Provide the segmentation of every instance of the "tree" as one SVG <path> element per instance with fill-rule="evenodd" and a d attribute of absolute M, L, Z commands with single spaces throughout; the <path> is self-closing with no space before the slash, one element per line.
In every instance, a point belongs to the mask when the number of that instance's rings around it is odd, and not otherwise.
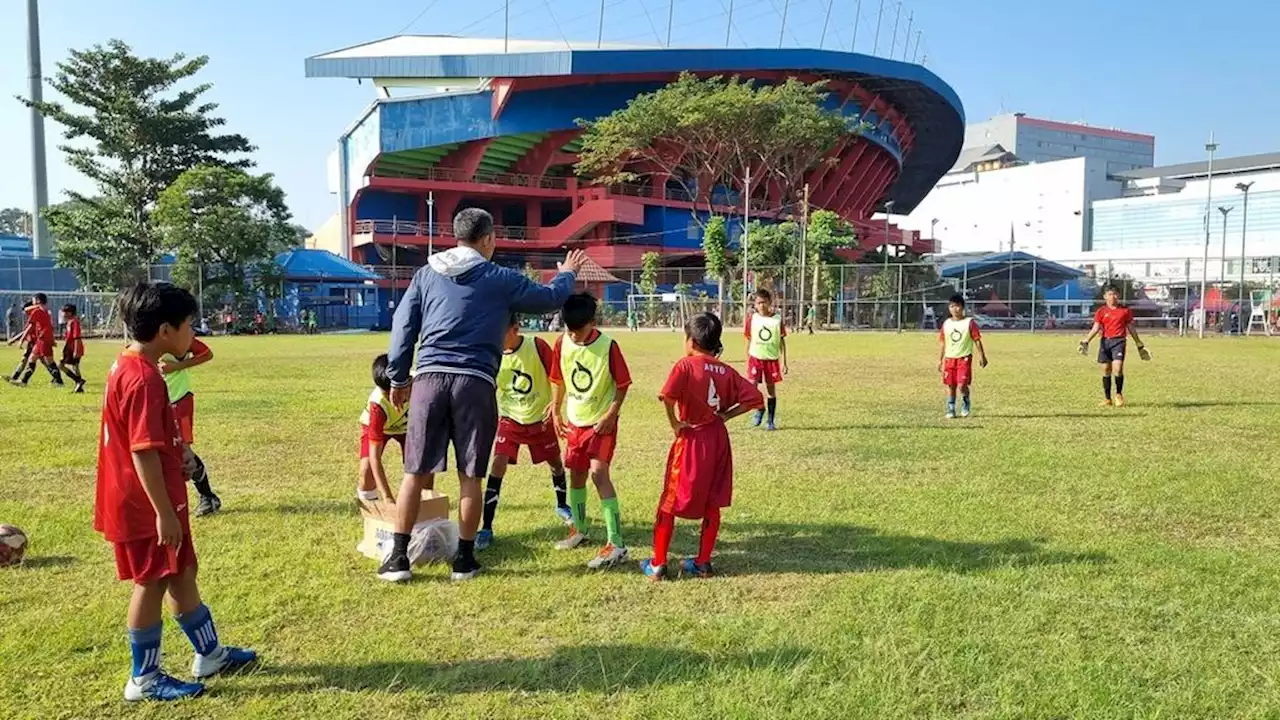
<path fill-rule="evenodd" d="M 837 250 L 855 246 L 857 241 L 854 227 L 834 212 L 826 209 L 814 212 L 810 217 L 806 235 L 806 263 L 813 267 L 812 301 L 816 307 L 821 294 L 829 298 L 834 297 L 840 289 L 836 274 L 829 271 L 829 266 L 840 263 L 841 259 L 837 254 Z"/>
<path fill-rule="evenodd" d="M 783 266 L 787 265 L 794 253 L 799 239 L 799 227 L 795 222 L 772 223 L 763 223 L 759 221 L 751 221 L 747 227 L 747 237 L 746 257 L 748 267 L 756 273 L 758 282 L 775 278 Z"/>
<path fill-rule="evenodd" d="M 638 284 L 638 288 L 641 294 L 651 296 L 646 299 L 645 309 L 646 315 L 646 320 L 650 325 L 657 322 L 657 300 L 653 297 L 657 292 L 657 279 L 661 261 L 661 255 L 657 252 L 645 252 L 641 258 L 641 273 Z"/>
<path fill-rule="evenodd" d="M 702 247 L 705 259 L 705 267 L 707 274 L 716 280 L 718 292 L 719 317 L 724 318 L 725 302 L 724 281 L 731 268 L 729 256 L 727 223 L 724 217 L 716 215 L 710 218 L 703 232 Z"/>
<path fill-rule="evenodd" d="M 134 226 L 128 221 L 129 209 L 119 198 L 79 198 L 48 207 L 44 214 L 51 233 L 59 240 L 54 246 L 57 265 L 74 269 L 83 288 L 92 291 L 108 291 L 118 289 L 148 277 L 154 255 L 144 255 L 135 241 Z"/>
<path fill-rule="evenodd" d="M 200 166 L 184 173 L 161 194 L 152 216 L 166 250 L 174 252 L 176 259 L 175 276 L 191 284 L 196 272 L 203 272 L 202 283 L 207 292 L 241 295 L 250 288 L 250 276 L 271 275 L 275 255 L 293 246 L 296 236 L 285 201 L 284 193 L 274 183 L 271 174 L 255 176 L 238 169 L 216 166 Z"/>
<path fill-rule="evenodd" d="M 303 247 L 305 243 L 313 234 L 310 230 L 301 224 L 293 223 L 290 227 L 294 234 L 294 238 L 293 247 Z"/>
<path fill-rule="evenodd" d="M 54 232 L 59 242 L 76 241 L 91 255 L 103 256 L 121 250 L 148 263 L 157 257 L 160 243 L 149 216 L 162 191 L 184 172 L 199 165 L 218 165 L 239 168 L 251 167 L 251 161 L 240 156 L 255 149 L 244 136 L 217 134 L 225 119 L 212 115 L 218 105 L 201 100 L 211 86 L 203 83 L 180 91 L 176 86 L 197 74 L 208 62 L 206 55 L 189 59 L 181 53 L 168 58 L 140 58 L 122 41 L 112 40 L 103 46 L 71 51 L 69 59 L 59 63 L 50 84 L 69 103 L 21 101 L 62 125 L 67 143 L 60 146 L 69 164 L 94 182 L 103 201 L 91 202 L 100 218 L 113 226 L 108 243 L 100 246 L 89 245 L 95 234 L 77 238 L 65 233 L 84 229 L 66 217 Z M 71 200 L 89 202 L 87 197 L 69 191 Z M 127 225 L 128 233 L 114 232 Z M 85 269 L 71 264 L 78 272 Z"/>
<path fill-rule="evenodd" d="M 32 223 L 31 214 L 25 210 L 18 208 L 5 208 L 0 210 L 0 234 L 23 236 L 30 236 L 32 232 Z"/>

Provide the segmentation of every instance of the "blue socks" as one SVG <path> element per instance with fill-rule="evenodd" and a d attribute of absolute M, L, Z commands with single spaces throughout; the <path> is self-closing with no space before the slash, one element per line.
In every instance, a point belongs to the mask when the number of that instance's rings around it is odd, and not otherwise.
<path fill-rule="evenodd" d="M 128 634 L 132 657 L 132 677 L 139 678 L 157 672 L 159 668 L 162 631 L 162 622 L 148 628 L 140 629 L 128 628 Z"/>
<path fill-rule="evenodd" d="M 962 404 L 963 410 L 965 413 L 969 413 L 971 409 L 970 398 L 967 394 L 963 397 Z"/>
<path fill-rule="evenodd" d="M 217 634 L 210 611 L 206 605 L 202 604 L 198 608 L 188 613 L 178 615 L 177 620 L 183 631 L 187 636 L 198 654 L 207 656 L 213 653 L 219 646 Z"/>
<path fill-rule="evenodd" d="M 949 414 L 955 414 L 956 410 L 956 400 L 953 398 L 948 398 L 946 404 L 946 409 Z"/>

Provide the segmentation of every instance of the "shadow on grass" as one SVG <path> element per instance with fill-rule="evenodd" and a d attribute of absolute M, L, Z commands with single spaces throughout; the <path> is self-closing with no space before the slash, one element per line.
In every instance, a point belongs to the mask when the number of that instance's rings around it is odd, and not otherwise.
<path fill-rule="evenodd" d="M 327 689 L 396 692 L 408 690 L 428 693 L 539 692 L 573 693 L 577 692 L 608 693 L 665 684 L 698 681 L 715 672 L 739 672 L 745 670 L 789 671 L 807 663 L 812 654 L 807 650 L 782 647 L 774 650 L 745 653 L 712 654 L 661 647 L 629 645 L 592 645 L 557 648 L 551 655 L 543 657 L 469 661 L 436 664 L 412 661 L 388 661 L 363 664 L 327 664 L 268 666 L 260 674 L 289 678 L 262 688 L 243 688 L 245 694 L 309 692 Z M 230 687 L 219 688 L 219 692 L 238 692 Z"/>
<path fill-rule="evenodd" d="M 982 429 L 981 425 L 968 424 L 972 421 L 944 422 L 940 416 L 937 422 L 928 423 L 878 424 L 825 425 L 805 426 L 781 426 L 777 432 L 795 431 L 800 432 L 827 431 L 869 430 L 907 430 L 911 431 L 924 430 L 975 430 Z M 985 417 L 995 417 L 989 415 Z"/>
<path fill-rule="evenodd" d="M 1280 406 L 1280 401 L 1229 400 L 1192 400 L 1188 401 L 1174 401 L 1143 403 L 1149 407 L 1163 407 L 1177 409 L 1231 407 Z"/>
<path fill-rule="evenodd" d="M 1075 418 L 1100 419 L 1112 420 L 1121 419 L 1129 419 L 1142 416 L 1142 414 L 1123 409 L 1092 412 L 1027 413 L 994 413 L 984 414 L 983 418 L 1024 419 L 1052 419 Z"/>
<path fill-rule="evenodd" d="M 77 563 L 78 559 L 71 556 L 36 556 L 25 558 L 20 567 L 31 569 L 41 569 L 59 567 L 66 567 Z"/>
<path fill-rule="evenodd" d="M 967 542 L 915 536 L 882 534 L 871 528 L 849 525 L 731 523 L 724 525 L 731 537 L 722 537 L 717 547 L 717 561 L 726 574 L 781 573 L 810 573 L 825 574 L 908 569 L 931 569 L 963 573 L 998 568 L 1080 564 L 1103 564 L 1111 561 L 1106 555 L 1098 553 L 1077 553 L 1045 549 L 1043 540 L 1011 539 L 994 542 Z"/>
<path fill-rule="evenodd" d="M 249 506 L 227 506 L 214 515 L 209 517 L 214 519 L 223 515 L 251 514 L 286 515 L 336 515 L 353 517 L 358 519 L 358 508 L 354 499 L 348 500 L 315 500 L 277 504 L 260 504 Z"/>

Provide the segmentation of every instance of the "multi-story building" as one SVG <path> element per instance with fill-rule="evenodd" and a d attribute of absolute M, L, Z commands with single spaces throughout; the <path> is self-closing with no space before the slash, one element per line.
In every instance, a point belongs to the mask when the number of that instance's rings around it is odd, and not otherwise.
<path fill-rule="evenodd" d="M 1036 163 L 1079 157 L 1097 158 L 1105 161 L 1105 171 L 1111 174 L 1153 166 L 1155 138 L 1150 135 L 1093 126 L 1032 118 L 1022 113 L 1008 113 L 966 126 L 964 148 L 1000 146 L 1025 162 Z"/>

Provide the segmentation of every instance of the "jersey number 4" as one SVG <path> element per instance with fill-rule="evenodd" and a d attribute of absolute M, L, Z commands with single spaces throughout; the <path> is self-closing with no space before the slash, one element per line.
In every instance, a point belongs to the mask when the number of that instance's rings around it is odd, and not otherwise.
<path fill-rule="evenodd" d="M 721 408 L 721 402 L 716 389 L 716 386 L 714 382 L 710 382 L 708 388 L 707 405 L 714 411 L 719 412 Z"/>

